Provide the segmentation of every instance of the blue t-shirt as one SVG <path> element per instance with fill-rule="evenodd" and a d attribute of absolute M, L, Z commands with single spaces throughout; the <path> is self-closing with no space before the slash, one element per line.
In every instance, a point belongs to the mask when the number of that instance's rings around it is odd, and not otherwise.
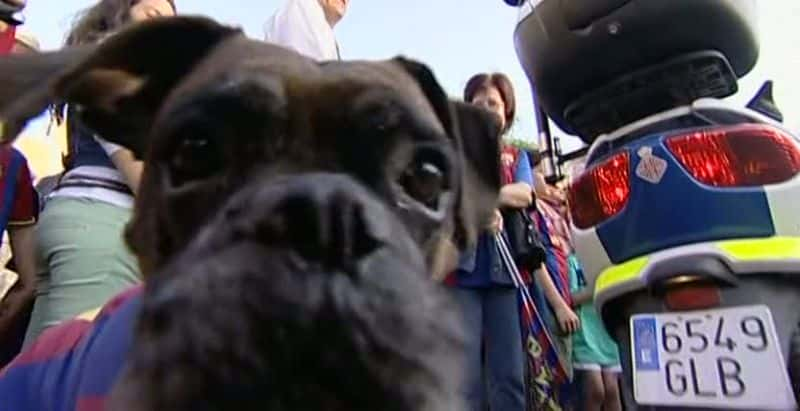
<path fill-rule="evenodd" d="M 73 120 L 75 123 L 70 125 L 71 129 L 70 150 L 72 155 L 71 162 L 68 166 L 69 170 L 82 166 L 96 166 L 116 169 L 109 156 L 102 147 L 94 138 L 94 133 L 88 128 L 82 124 L 77 120 Z"/>

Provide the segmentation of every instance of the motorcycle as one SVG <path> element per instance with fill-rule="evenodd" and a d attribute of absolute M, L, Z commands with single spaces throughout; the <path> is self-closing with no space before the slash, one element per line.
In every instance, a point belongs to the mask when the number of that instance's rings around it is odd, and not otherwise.
<path fill-rule="evenodd" d="M 504 0 L 521 10 L 514 36 L 518 55 L 542 109 L 562 130 L 580 137 L 589 146 L 583 171 L 570 182 L 569 199 L 574 245 L 588 281 L 594 284 L 595 306 L 621 351 L 623 401 L 627 410 L 720 409 L 797 410 L 800 393 L 800 219 L 795 207 L 800 197 L 800 138 L 782 126 L 782 115 L 772 99 L 772 82 L 766 82 L 747 107 L 737 107 L 722 99 L 738 92 L 738 80 L 752 70 L 758 58 L 754 0 L 606 0 L 589 2 L 577 0 Z"/>

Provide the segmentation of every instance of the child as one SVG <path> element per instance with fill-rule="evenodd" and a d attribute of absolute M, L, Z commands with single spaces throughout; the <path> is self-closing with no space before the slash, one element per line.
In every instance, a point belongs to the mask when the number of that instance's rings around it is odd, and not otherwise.
<path fill-rule="evenodd" d="M 573 366 L 579 379 L 581 379 L 582 395 L 585 411 L 621 411 L 622 407 L 618 385 L 618 377 L 621 371 L 618 349 L 617 345 L 607 332 L 593 304 L 592 290 L 586 286 L 582 271 L 575 255 L 571 254 L 569 258 L 570 287 L 573 297 L 573 304 L 577 309 L 581 327 L 573 336 Z"/>

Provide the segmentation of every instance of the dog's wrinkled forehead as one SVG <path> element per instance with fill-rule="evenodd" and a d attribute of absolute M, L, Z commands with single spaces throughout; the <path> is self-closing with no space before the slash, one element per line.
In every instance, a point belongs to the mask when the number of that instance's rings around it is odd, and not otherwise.
<path fill-rule="evenodd" d="M 359 99 L 355 102 L 382 108 L 386 108 L 392 106 L 406 110 L 417 122 L 433 128 L 435 132 L 444 135 L 445 131 L 435 112 L 429 100 L 422 91 L 417 81 L 410 76 L 408 72 L 393 61 L 377 62 L 332 62 L 322 66 L 324 87 L 320 90 L 331 89 L 336 89 L 338 84 L 351 84 L 355 85 L 354 89 L 360 91 Z"/>
<path fill-rule="evenodd" d="M 319 125 L 320 122 L 340 126 L 347 115 L 385 127 L 401 122 L 423 128 L 429 133 L 444 136 L 446 132 L 418 83 L 407 71 L 393 61 L 375 62 L 357 61 L 316 63 L 286 49 L 270 44 L 238 37 L 217 48 L 210 56 L 183 79 L 166 100 L 156 123 L 169 122 L 174 119 L 176 112 L 204 105 L 211 109 L 222 102 L 243 104 L 256 115 L 259 111 L 283 117 L 304 117 L 300 123 Z"/>
<path fill-rule="evenodd" d="M 174 110 L 176 105 L 184 104 L 201 95 L 235 84 L 237 80 L 241 82 L 248 78 L 276 79 L 294 76 L 312 81 L 321 75 L 320 67 L 312 61 L 281 47 L 268 43 L 253 41 L 242 36 L 237 36 L 227 40 L 213 50 L 195 67 L 184 75 L 163 104 L 162 111 Z"/>

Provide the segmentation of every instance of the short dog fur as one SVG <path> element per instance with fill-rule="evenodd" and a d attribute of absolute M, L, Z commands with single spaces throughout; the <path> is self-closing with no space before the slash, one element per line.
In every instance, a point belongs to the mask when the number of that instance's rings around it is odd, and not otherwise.
<path fill-rule="evenodd" d="M 499 187 L 497 125 L 489 113 L 449 100 L 426 66 L 403 58 L 380 62 L 314 62 L 284 48 L 247 39 L 239 31 L 202 18 L 182 17 L 154 21 L 126 30 L 102 44 L 36 56 L 22 56 L 0 60 L 0 118 L 5 140 L 12 139 L 28 120 L 56 101 L 78 108 L 85 123 L 107 139 L 128 147 L 147 164 L 126 236 L 147 280 L 134 346 L 108 407 L 115 410 L 459 410 L 458 388 L 462 350 L 458 314 L 449 299 L 429 277 L 452 269 L 454 249 L 472 245 L 494 207 Z"/>

